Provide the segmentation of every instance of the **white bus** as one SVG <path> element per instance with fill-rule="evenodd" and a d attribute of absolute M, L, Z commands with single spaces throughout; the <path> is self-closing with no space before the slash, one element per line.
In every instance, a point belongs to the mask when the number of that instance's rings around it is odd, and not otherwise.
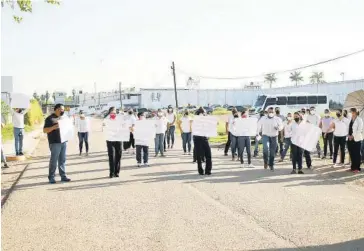
<path fill-rule="evenodd" d="M 288 113 L 293 113 L 299 111 L 303 108 L 309 108 L 313 105 L 316 109 L 316 114 L 323 114 L 325 109 L 329 109 L 329 103 L 328 96 L 325 94 L 296 93 L 295 93 L 285 94 L 264 95 L 258 96 L 257 100 L 253 108 L 256 114 L 263 110 L 264 112 L 269 107 L 279 107 L 282 115 L 286 115 Z"/>

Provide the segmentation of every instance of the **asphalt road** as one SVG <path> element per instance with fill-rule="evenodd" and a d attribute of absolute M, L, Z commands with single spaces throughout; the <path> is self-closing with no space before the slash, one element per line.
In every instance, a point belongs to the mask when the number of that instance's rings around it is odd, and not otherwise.
<path fill-rule="evenodd" d="M 181 146 L 167 152 L 167 158 L 150 158 L 150 167 L 137 168 L 134 155 L 123 154 L 120 178 L 109 179 L 106 146 L 101 132 L 100 121 L 95 120 L 90 138 L 91 154 L 87 157 L 78 157 L 77 140 L 69 142 L 67 172 L 73 182 L 52 185 L 47 183 L 47 170 L 49 154 L 46 140 L 42 140 L 37 150 L 38 157 L 34 158 L 3 208 L 2 217 L 2 250 L 138 250 L 301 250 L 364 250 L 364 188 L 361 183 L 363 173 L 355 176 L 342 170 L 333 170 L 328 167 L 329 161 L 315 161 L 316 171 L 305 170 L 305 175 L 290 175 L 290 165 L 286 162 L 278 164 L 274 173 L 263 169 L 261 159 L 254 159 L 255 169 L 240 168 L 239 164 L 222 155 L 222 151 L 213 150 L 213 176 L 197 176 L 196 164 L 192 164 L 192 157 L 182 155 Z"/>

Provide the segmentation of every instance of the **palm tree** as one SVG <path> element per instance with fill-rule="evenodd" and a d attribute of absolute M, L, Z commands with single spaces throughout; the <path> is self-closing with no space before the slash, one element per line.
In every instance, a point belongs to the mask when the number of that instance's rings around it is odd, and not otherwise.
<path fill-rule="evenodd" d="M 276 79 L 275 73 L 270 73 L 272 74 L 266 74 L 265 79 L 264 83 L 265 82 L 268 82 L 270 86 L 271 89 L 272 87 L 272 83 L 276 82 L 277 78 Z"/>
<path fill-rule="evenodd" d="M 301 72 L 297 71 L 292 72 L 289 74 L 291 74 L 289 78 L 290 78 L 291 81 L 296 83 L 295 87 L 296 86 L 298 86 L 299 82 L 302 82 L 303 80 L 303 76 L 301 76 Z"/>
<path fill-rule="evenodd" d="M 324 73 L 322 72 L 313 72 L 311 76 L 310 77 L 310 82 L 313 84 L 319 84 L 324 82 L 323 77 L 324 79 Z"/>

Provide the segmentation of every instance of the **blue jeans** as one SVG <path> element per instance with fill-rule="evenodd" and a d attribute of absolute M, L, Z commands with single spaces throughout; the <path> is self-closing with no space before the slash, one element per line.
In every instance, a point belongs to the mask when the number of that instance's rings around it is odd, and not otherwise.
<path fill-rule="evenodd" d="M 20 128 L 14 128 L 14 132 L 15 146 L 15 150 L 17 155 L 23 151 L 23 143 L 24 133 L 24 129 Z"/>
<path fill-rule="evenodd" d="M 57 143 L 51 144 L 49 145 L 51 153 L 51 156 L 49 166 L 49 174 L 48 178 L 53 180 L 55 176 L 55 172 L 57 168 L 57 163 L 58 165 L 59 173 L 62 178 L 66 178 L 65 168 L 66 158 L 67 142 L 63 142 L 65 143 Z"/>
<path fill-rule="evenodd" d="M 284 159 L 286 155 L 288 150 L 291 146 L 292 142 L 291 143 L 291 138 L 284 138 L 284 148 L 281 154 L 281 159 Z M 290 155 L 292 158 L 292 149 Z"/>
<path fill-rule="evenodd" d="M 238 140 L 239 156 L 242 164 L 244 163 L 243 158 L 244 149 L 246 148 L 248 163 L 249 164 L 251 164 L 251 145 L 250 136 L 240 136 L 239 135 Z"/>
<path fill-rule="evenodd" d="M 277 148 L 277 136 L 271 137 L 264 135 L 262 136 L 263 148 L 263 154 L 264 164 L 268 164 L 270 168 L 273 168 L 274 166 L 275 153 Z M 269 147 L 268 145 L 269 143 Z"/>
<path fill-rule="evenodd" d="M 143 152 L 143 158 L 144 164 L 146 164 L 148 163 L 149 151 L 149 146 L 141 145 L 136 145 L 136 159 L 138 164 L 141 164 L 142 158 L 142 150 Z"/>
<path fill-rule="evenodd" d="M 230 135 L 231 143 L 231 147 L 232 157 L 234 157 L 238 154 L 235 154 L 238 152 L 239 154 L 239 150 L 238 137 L 235 136 L 230 133 L 231 137 Z"/>
<path fill-rule="evenodd" d="M 157 156 L 158 152 L 160 152 L 162 156 L 164 153 L 164 135 L 163 133 L 159 134 L 156 134 L 155 141 L 155 152 Z"/>
<path fill-rule="evenodd" d="M 175 126 L 173 125 L 174 126 L 170 126 L 168 131 L 167 132 L 167 142 L 168 146 L 170 145 L 170 141 L 172 141 L 172 145 L 174 145 L 175 137 Z"/>
<path fill-rule="evenodd" d="M 191 132 L 187 133 L 182 133 L 183 149 L 186 154 L 187 150 L 186 145 L 188 145 L 188 152 L 191 152 Z"/>
<path fill-rule="evenodd" d="M 78 134 L 79 140 L 79 150 L 81 154 L 82 152 L 83 146 L 83 142 L 85 142 L 86 149 L 86 153 L 90 152 L 89 151 L 88 135 L 89 134 L 88 132 L 82 133 L 79 132 Z"/>
<path fill-rule="evenodd" d="M 257 156 L 259 152 L 259 144 L 261 141 L 262 140 L 258 141 L 256 136 L 255 141 L 254 157 L 255 156 Z"/>

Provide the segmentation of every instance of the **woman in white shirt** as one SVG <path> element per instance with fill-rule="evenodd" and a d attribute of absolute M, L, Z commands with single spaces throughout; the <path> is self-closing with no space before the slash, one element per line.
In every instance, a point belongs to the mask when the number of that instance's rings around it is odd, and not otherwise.
<path fill-rule="evenodd" d="M 344 117 L 342 116 L 343 114 L 341 109 L 338 109 L 336 114 L 337 118 L 333 120 L 330 126 L 329 131 L 332 129 L 334 130 L 333 135 L 334 133 L 334 146 L 333 163 L 333 167 L 337 167 L 341 166 L 336 164 L 338 152 L 340 147 L 340 163 L 342 167 L 344 164 L 345 156 L 345 152 L 346 138 L 348 134 L 348 120 Z M 328 135 L 326 134 L 323 136 L 325 137 Z"/>
<path fill-rule="evenodd" d="M 165 133 L 167 129 L 167 125 L 168 123 L 167 119 L 163 116 L 163 114 L 161 110 L 158 110 L 157 117 L 155 120 L 156 131 L 155 144 L 155 157 L 159 156 L 158 155 L 159 152 L 163 158 L 164 156 L 165 158 L 164 151 L 164 143 Z"/>
<path fill-rule="evenodd" d="M 124 142 L 123 144 L 124 150 L 126 150 L 130 149 L 129 152 L 129 154 L 135 154 L 134 147 L 135 149 L 135 141 L 133 133 L 133 129 L 135 125 L 136 119 L 136 117 L 132 108 L 131 107 L 128 111 L 128 114 L 123 116 L 117 114 L 118 118 L 120 116 L 122 116 L 125 122 L 126 120 L 128 124 L 130 129 L 130 138 L 128 142 Z"/>
<path fill-rule="evenodd" d="M 351 108 L 350 111 L 352 116 L 349 124 L 348 135 L 348 140 L 347 144 L 349 153 L 351 160 L 351 168 L 350 170 L 354 173 L 359 173 L 361 169 L 360 167 L 361 163 L 361 158 L 360 154 L 361 146 L 361 142 L 363 139 L 363 134 L 362 136 L 363 128 L 363 123 L 362 119 L 357 115 L 359 115 L 359 111 L 355 108 Z"/>
<path fill-rule="evenodd" d="M 89 142 L 88 142 L 90 127 L 90 123 L 88 117 L 87 119 L 81 110 L 79 117 L 76 121 L 76 126 L 77 126 L 79 142 L 79 147 L 80 157 L 82 154 L 83 146 L 83 142 L 85 143 L 86 151 L 86 156 L 88 156 L 89 148 Z"/>
<path fill-rule="evenodd" d="M 175 140 L 175 128 L 176 116 L 173 111 L 172 107 L 168 107 L 167 116 L 168 124 L 167 139 L 168 149 L 171 148 L 173 148 Z M 170 144 L 171 143 L 173 144 Z"/>
<path fill-rule="evenodd" d="M 192 120 L 189 116 L 189 112 L 186 110 L 184 113 L 184 115 L 179 122 L 179 128 L 181 132 L 184 155 L 188 154 L 187 153 L 187 146 L 188 148 L 188 153 L 190 156 L 191 152 L 191 142 Z"/>
<path fill-rule="evenodd" d="M 292 163 L 293 169 L 291 173 L 292 174 L 297 174 L 297 170 L 296 169 L 298 165 L 298 174 L 304 174 L 302 170 L 302 162 L 303 149 L 296 145 L 292 143 L 291 145 L 292 159 Z M 302 122 L 302 118 L 298 112 L 295 112 L 294 115 L 294 120 L 291 125 L 291 137 L 293 137 L 296 135 L 298 128 L 299 124 Z"/>

